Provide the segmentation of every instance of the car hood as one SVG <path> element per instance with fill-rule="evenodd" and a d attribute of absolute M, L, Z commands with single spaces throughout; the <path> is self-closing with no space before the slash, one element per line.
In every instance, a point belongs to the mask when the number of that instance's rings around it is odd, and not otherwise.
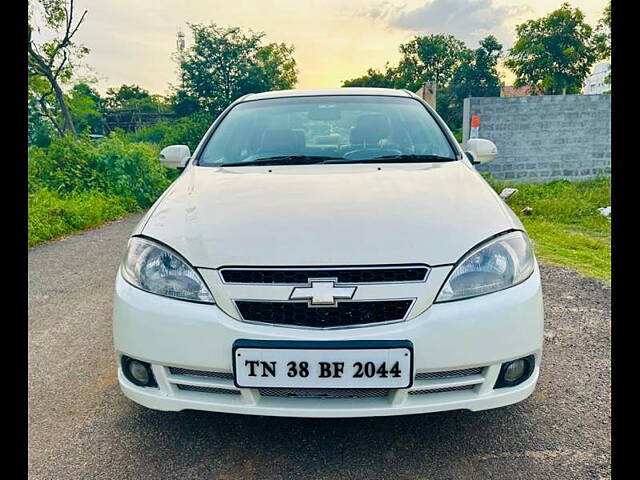
<path fill-rule="evenodd" d="M 360 265 L 418 263 L 433 265 L 454 263 L 473 246 L 491 236 L 512 228 L 523 228 L 516 217 L 477 172 L 462 161 L 444 163 L 388 165 L 325 165 L 217 168 L 192 166 L 186 169 L 143 220 L 136 232 L 160 241 L 176 250 L 197 267 L 254 266 Z"/>

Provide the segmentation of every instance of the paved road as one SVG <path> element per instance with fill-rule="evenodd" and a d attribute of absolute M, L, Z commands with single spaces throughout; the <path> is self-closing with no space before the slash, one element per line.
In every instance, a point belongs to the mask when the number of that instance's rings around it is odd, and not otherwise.
<path fill-rule="evenodd" d="M 542 268 L 546 307 L 546 339 L 541 379 L 533 396 L 518 405 L 482 412 L 453 412 L 381 419 L 286 419 L 192 412 L 167 413 L 148 410 L 124 398 L 117 385 L 111 335 L 111 300 L 113 279 L 128 235 L 140 217 L 136 216 L 29 251 L 29 473 L 31 479 L 192 479 L 293 479 L 338 478 L 361 479 L 489 479 L 610 478 L 610 288 L 561 268 Z"/>

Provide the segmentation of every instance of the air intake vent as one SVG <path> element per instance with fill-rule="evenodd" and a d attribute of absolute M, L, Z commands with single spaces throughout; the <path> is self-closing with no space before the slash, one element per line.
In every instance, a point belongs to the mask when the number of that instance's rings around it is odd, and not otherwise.
<path fill-rule="evenodd" d="M 379 398 L 388 396 L 390 389 L 306 389 L 284 388 L 259 388 L 260 395 L 267 397 L 283 397 L 306 398 L 330 398 L 334 399 L 343 398 Z"/>
<path fill-rule="evenodd" d="M 416 380 L 425 380 L 437 378 L 447 378 L 477 375 L 481 374 L 483 367 L 476 367 L 474 368 L 456 370 L 436 372 L 432 372 L 418 373 L 414 376 Z"/>
<path fill-rule="evenodd" d="M 472 390 L 476 385 L 464 385 L 462 386 L 457 386 L 442 388 L 424 390 L 408 391 L 409 395 L 419 395 L 432 394 L 448 392 L 457 391 L 468 390 Z"/>
<path fill-rule="evenodd" d="M 200 377 L 215 378 L 229 380 L 233 380 L 233 374 L 227 372 L 205 371 L 189 369 L 173 367 L 169 367 L 169 370 L 172 375 L 185 376 L 193 376 Z"/>
<path fill-rule="evenodd" d="M 338 302 L 336 307 L 317 307 L 309 306 L 307 302 L 273 301 L 251 301 L 239 300 L 235 302 L 243 319 L 248 321 L 289 326 L 298 326 L 318 328 L 342 327 L 398 321 L 404 319 L 412 304 L 412 300 L 355 301 Z"/>
<path fill-rule="evenodd" d="M 237 390 L 233 390 L 211 387 L 200 386 L 177 384 L 178 389 L 186 391 L 191 391 L 207 393 L 216 394 L 227 394 L 238 395 L 241 393 Z"/>
<path fill-rule="evenodd" d="M 330 278 L 337 279 L 337 283 L 354 284 L 420 282 L 425 281 L 429 272 L 429 268 L 425 266 L 397 266 L 392 267 L 360 267 L 346 268 L 342 267 L 320 268 L 307 268 L 303 267 L 291 268 L 223 268 L 219 271 L 224 281 L 228 283 L 251 284 L 273 284 L 300 285 L 307 284 L 309 279 Z"/>

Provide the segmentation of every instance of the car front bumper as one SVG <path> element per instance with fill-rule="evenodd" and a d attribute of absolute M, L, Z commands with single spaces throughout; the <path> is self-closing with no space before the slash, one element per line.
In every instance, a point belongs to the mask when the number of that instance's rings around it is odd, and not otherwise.
<path fill-rule="evenodd" d="M 114 344 L 118 357 L 125 355 L 151 363 L 158 387 L 139 387 L 128 381 L 119 368 L 118 377 L 122 391 L 130 399 L 152 409 L 174 411 L 187 409 L 246 414 L 301 417 L 357 417 L 414 414 L 458 409 L 481 410 L 504 406 L 524 400 L 533 392 L 538 378 L 543 338 L 543 307 L 539 271 L 537 265 L 534 274 L 520 285 L 498 292 L 471 299 L 432 305 L 421 315 L 402 323 L 333 330 L 287 328 L 245 323 L 230 317 L 215 306 L 180 301 L 144 292 L 130 285 L 117 274 L 113 313 Z M 357 398 L 293 398 L 279 395 L 272 389 L 235 388 L 232 375 L 232 344 L 240 338 L 255 340 L 327 341 L 350 340 L 408 340 L 413 343 L 415 380 L 412 387 L 369 396 L 361 391 Z M 518 386 L 493 389 L 503 362 L 533 354 L 535 358 L 535 367 L 530 377 Z M 444 372 L 474 369 L 473 374 L 449 376 Z M 185 374 L 185 369 L 210 372 L 205 376 Z"/>

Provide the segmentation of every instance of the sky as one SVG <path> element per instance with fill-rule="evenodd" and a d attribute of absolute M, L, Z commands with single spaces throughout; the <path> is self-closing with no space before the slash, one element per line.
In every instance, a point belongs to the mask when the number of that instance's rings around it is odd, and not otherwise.
<path fill-rule="evenodd" d="M 89 10 L 76 36 L 77 40 L 92 50 L 85 60 L 98 79 L 97 88 L 103 94 L 106 88 L 129 84 L 138 84 L 152 93 L 164 95 L 170 93 L 169 85 L 177 83 L 177 65 L 172 59 L 179 29 L 185 33 L 187 49 L 191 43 L 188 23 L 215 23 L 226 26 L 237 26 L 266 34 L 265 42 L 284 42 L 295 46 L 294 56 L 299 71 L 297 88 L 318 88 L 339 87 L 343 80 L 363 75 L 369 67 L 383 68 L 386 62 L 395 65 L 399 59 L 398 46 L 419 34 L 451 34 L 466 42 L 469 47 L 476 47 L 479 39 L 493 33 L 507 49 L 513 44 L 516 25 L 529 19 L 543 16 L 561 5 L 561 0 L 227 0 L 76 0 L 77 11 Z M 608 0 L 576 0 L 569 3 L 583 11 L 588 22 L 595 26 Z M 503 79 L 508 83 L 514 78 L 507 72 Z"/>

